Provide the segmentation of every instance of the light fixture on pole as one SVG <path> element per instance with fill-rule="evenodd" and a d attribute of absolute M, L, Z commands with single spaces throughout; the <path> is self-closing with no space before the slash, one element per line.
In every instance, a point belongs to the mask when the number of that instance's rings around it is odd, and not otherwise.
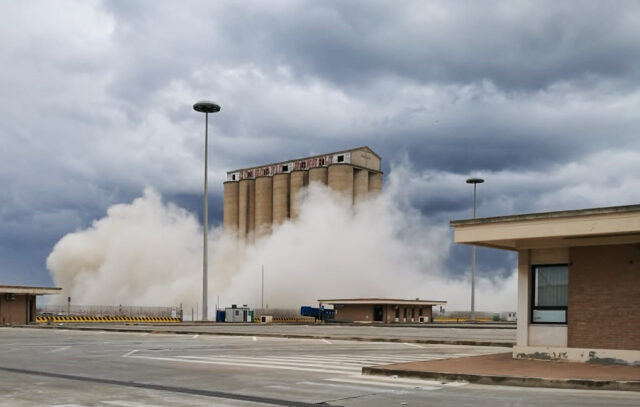
<path fill-rule="evenodd" d="M 220 107 L 218 104 L 208 101 L 199 101 L 192 106 L 194 110 L 205 114 L 205 131 L 204 170 L 204 189 L 203 212 L 204 235 L 203 238 L 203 295 L 202 316 L 202 320 L 205 321 L 208 319 L 208 300 L 207 296 L 208 282 L 208 257 L 207 253 L 208 249 L 207 239 L 208 219 L 208 194 L 207 190 L 208 186 L 208 180 L 207 176 L 208 166 L 208 113 L 215 113 L 220 111 Z"/>
<path fill-rule="evenodd" d="M 472 247 L 472 257 L 471 280 L 471 305 L 470 320 L 473 321 L 475 320 L 475 267 L 476 251 L 476 247 L 474 244 Z M 484 179 L 478 178 L 470 178 L 465 181 L 469 184 L 473 184 L 474 189 L 473 192 L 473 219 L 477 218 L 476 217 L 476 190 L 477 184 L 484 182 Z"/>

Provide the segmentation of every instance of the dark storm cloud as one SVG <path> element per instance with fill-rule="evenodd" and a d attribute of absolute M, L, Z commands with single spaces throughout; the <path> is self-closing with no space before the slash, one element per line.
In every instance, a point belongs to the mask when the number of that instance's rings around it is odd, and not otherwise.
<path fill-rule="evenodd" d="M 211 97 L 222 105 L 222 111 L 211 118 L 210 213 L 213 224 L 220 223 L 221 184 L 226 170 L 367 144 L 382 156 L 386 175 L 401 174 L 407 179 L 407 201 L 437 224 L 470 216 L 471 196 L 465 177 L 473 173 L 488 179 L 479 190 L 478 210 L 481 216 L 633 203 L 640 199 L 637 175 L 640 149 L 640 5 L 636 2 L 504 1 L 381 2 L 369 1 L 293 2 L 289 1 L 191 2 L 128 1 L 4 3 L 0 7 L 0 62 L 3 66 L 0 87 L 6 97 L 0 100 L 0 185 L 7 194 L 0 194 L 0 277 L 19 272 L 21 257 L 29 270 L 40 260 L 40 276 L 44 275 L 44 255 L 63 234 L 90 224 L 113 203 L 132 201 L 147 185 L 157 188 L 167 199 L 200 214 L 203 117 L 190 109 L 195 100 Z M 509 254 L 490 253 L 480 272 L 505 276 L 511 264 Z M 447 267 L 458 277 L 469 267 L 464 249 L 453 248 Z"/>

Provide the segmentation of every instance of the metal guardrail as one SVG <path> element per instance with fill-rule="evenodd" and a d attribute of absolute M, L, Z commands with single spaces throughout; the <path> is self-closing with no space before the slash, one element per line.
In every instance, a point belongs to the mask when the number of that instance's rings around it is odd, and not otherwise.
<path fill-rule="evenodd" d="M 126 306 L 120 305 L 116 306 L 94 305 L 45 305 L 37 307 L 37 316 L 44 317 L 109 317 L 113 318 L 117 317 L 122 318 L 175 318 L 182 319 L 182 309 L 179 307 L 161 307 L 139 306 Z"/>

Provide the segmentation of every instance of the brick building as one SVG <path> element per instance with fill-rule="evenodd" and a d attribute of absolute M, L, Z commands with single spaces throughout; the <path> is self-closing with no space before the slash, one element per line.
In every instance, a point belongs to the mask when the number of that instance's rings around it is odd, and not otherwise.
<path fill-rule="evenodd" d="M 537 358 L 608 363 L 640 364 L 640 205 L 625 206 L 452 221 L 455 232 L 455 242 L 460 243 L 518 251 L 518 300 L 517 343 L 513 351 L 514 358 Z"/>
<path fill-rule="evenodd" d="M 335 312 L 334 321 L 341 322 L 380 323 L 411 323 L 432 322 L 432 307 L 435 305 L 446 305 L 446 301 L 411 300 L 399 299 L 371 298 L 358 298 L 354 299 L 323 299 L 317 301 L 322 305 L 333 305 Z"/>
<path fill-rule="evenodd" d="M 4 325 L 13 323 L 24 324 L 35 322 L 36 316 L 36 299 L 37 295 L 57 294 L 61 291 L 61 288 L 49 287 L 36 287 L 20 286 L 0 285 L 0 324 Z"/>

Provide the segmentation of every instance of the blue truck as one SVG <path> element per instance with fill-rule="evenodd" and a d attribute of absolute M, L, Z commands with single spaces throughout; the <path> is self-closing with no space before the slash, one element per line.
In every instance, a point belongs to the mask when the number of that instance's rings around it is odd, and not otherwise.
<path fill-rule="evenodd" d="M 326 309 L 323 307 L 318 308 L 309 306 L 302 306 L 300 312 L 301 316 L 313 317 L 317 320 L 325 321 L 333 319 L 335 315 L 335 310 L 331 309 Z"/>

